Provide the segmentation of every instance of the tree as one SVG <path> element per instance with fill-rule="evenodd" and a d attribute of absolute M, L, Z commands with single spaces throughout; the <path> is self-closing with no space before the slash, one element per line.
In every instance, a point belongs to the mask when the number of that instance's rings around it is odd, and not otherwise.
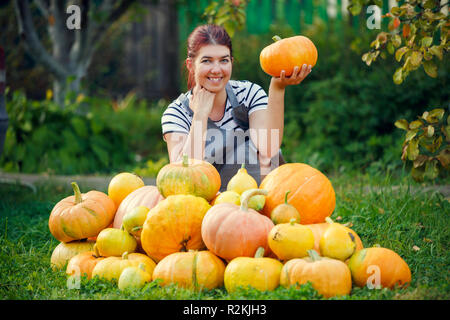
<path fill-rule="evenodd" d="M 15 10 L 19 28 L 19 32 L 26 49 L 35 60 L 47 68 L 54 78 L 53 88 L 55 101 L 62 106 L 64 97 L 67 91 L 80 92 L 81 80 L 85 77 L 94 55 L 99 45 L 104 38 L 113 23 L 122 17 L 136 0 L 123 0 L 119 1 L 107 0 L 94 1 L 84 0 L 72 1 L 66 0 L 14 0 Z M 51 41 L 52 53 L 47 51 L 42 40 L 37 33 L 33 20 L 32 9 L 37 9 L 48 23 L 48 33 Z M 30 6 L 32 2 L 35 7 Z"/>

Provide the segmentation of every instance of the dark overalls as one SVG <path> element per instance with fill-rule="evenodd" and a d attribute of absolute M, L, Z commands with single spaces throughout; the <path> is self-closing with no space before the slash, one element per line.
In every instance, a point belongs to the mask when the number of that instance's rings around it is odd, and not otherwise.
<path fill-rule="evenodd" d="M 221 185 L 220 192 L 225 191 L 229 181 L 237 172 L 241 167 L 242 163 L 245 163 L 245 167 L 248 173 L 256 180 L 259 186 L 261 181 L 260 166 L 258 155 L 258 150 L 250 138 L 248 110 L 244 104 L 239 104 L 230 84 L 228 82 L 226 86 L 227 97 L 230 101 L 232 108 L 231 112 L 234 120 L 242 130 L 228 130 L 219 128 L 209 117 L 207 123 L 207 133 L 205 147 L 205 155 L 204 160 L 214 165 L 221 177 Z M 277 156 L 273 157 L 271 161 L 271 170 L 285 163 L 280 150 Z M 189 106 L 189 100 L 184 92 L 178 98 L 192 117 L 193 112 Z"/>

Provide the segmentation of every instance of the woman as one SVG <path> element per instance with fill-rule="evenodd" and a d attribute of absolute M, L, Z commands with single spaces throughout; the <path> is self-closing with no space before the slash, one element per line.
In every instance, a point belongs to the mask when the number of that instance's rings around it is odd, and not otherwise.
<path fill-rule="evenodd" d="M 232 72 L 233 57 L 231 40 L 224 28 L 216 25 L 203 25 L 196 28 L 188 37 L 186 66 L 189 73 L 188 80 L 189 91 L 181 95 L 168 106 L 161 119 L 164 139 L 167 144 L 170 162 L 180 161 L 184 153 L 190 158 L 200 159 L 212 163 L 221 175 L 221 191 L 225 190 L 230 179 L 244 163 L 248 173 L 254 177 L 258 184 L 274 168 L 278 166 L 281 158 L 280 147 L 282 142 L 284 123 L 284 96 L 286 86 L 299 84 L 311 71 L 311 66 L 303 65 L 301 69 L 296 66 L 291 77 L 286 77 L 283 69 L 279 78 L 271 78 L 268 97 L 260 86 L 251 82 L 230 80 Z"/>

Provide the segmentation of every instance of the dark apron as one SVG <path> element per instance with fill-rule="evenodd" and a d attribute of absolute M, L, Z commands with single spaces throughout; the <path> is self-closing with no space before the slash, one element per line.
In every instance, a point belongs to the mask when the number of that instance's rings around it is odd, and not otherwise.
<path fill-rule="evenodd" d="M 226 86 L 227 97 L 230 101 L 232 108 L 231 112 L 234 120 L 242 130 L 226 130 L 218 127 L 212 120 L 208 118 L 207 125 L 207 134 L 205 146 L 205 155 L 204 160 L 214 165 L 221 177 L 221 186 L 220 191 L 222 192 L 226 190 L 228 182 L 237 172 L 241 167 L 242 163 L 245 163 L 245 167 L 248 173 L 256 180 L 258 185 L 261 183 L 261 174 L 260 165 L 258 157 L 258 150 L 250 138 L 248 111 L 244 104 L 239 104 L 230 84 L 228 82 Z M 280 150 L 279 154 L 271 159 L 271 170 L 285 163 Z M 189 100 L 184 93 L 177 98 L 185 107 L 192 117 L 193 112 L 189 106 Z"/>

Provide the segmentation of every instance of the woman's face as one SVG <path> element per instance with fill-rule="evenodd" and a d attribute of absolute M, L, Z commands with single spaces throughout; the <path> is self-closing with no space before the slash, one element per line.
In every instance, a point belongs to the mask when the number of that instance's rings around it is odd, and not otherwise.
<path fill-rule="evenodd" d="M 231 76 L 232 70 L 232 59 L 229 48 L 223 45 L 207 45 L 200 48 L 196 57 L 192 60 L 188 59 L 187 66 L 188 64 L 189 71 L 194 73 L 195 80 L 196 84 L 211 92 L 217 93 L 224 89 Z"/>

